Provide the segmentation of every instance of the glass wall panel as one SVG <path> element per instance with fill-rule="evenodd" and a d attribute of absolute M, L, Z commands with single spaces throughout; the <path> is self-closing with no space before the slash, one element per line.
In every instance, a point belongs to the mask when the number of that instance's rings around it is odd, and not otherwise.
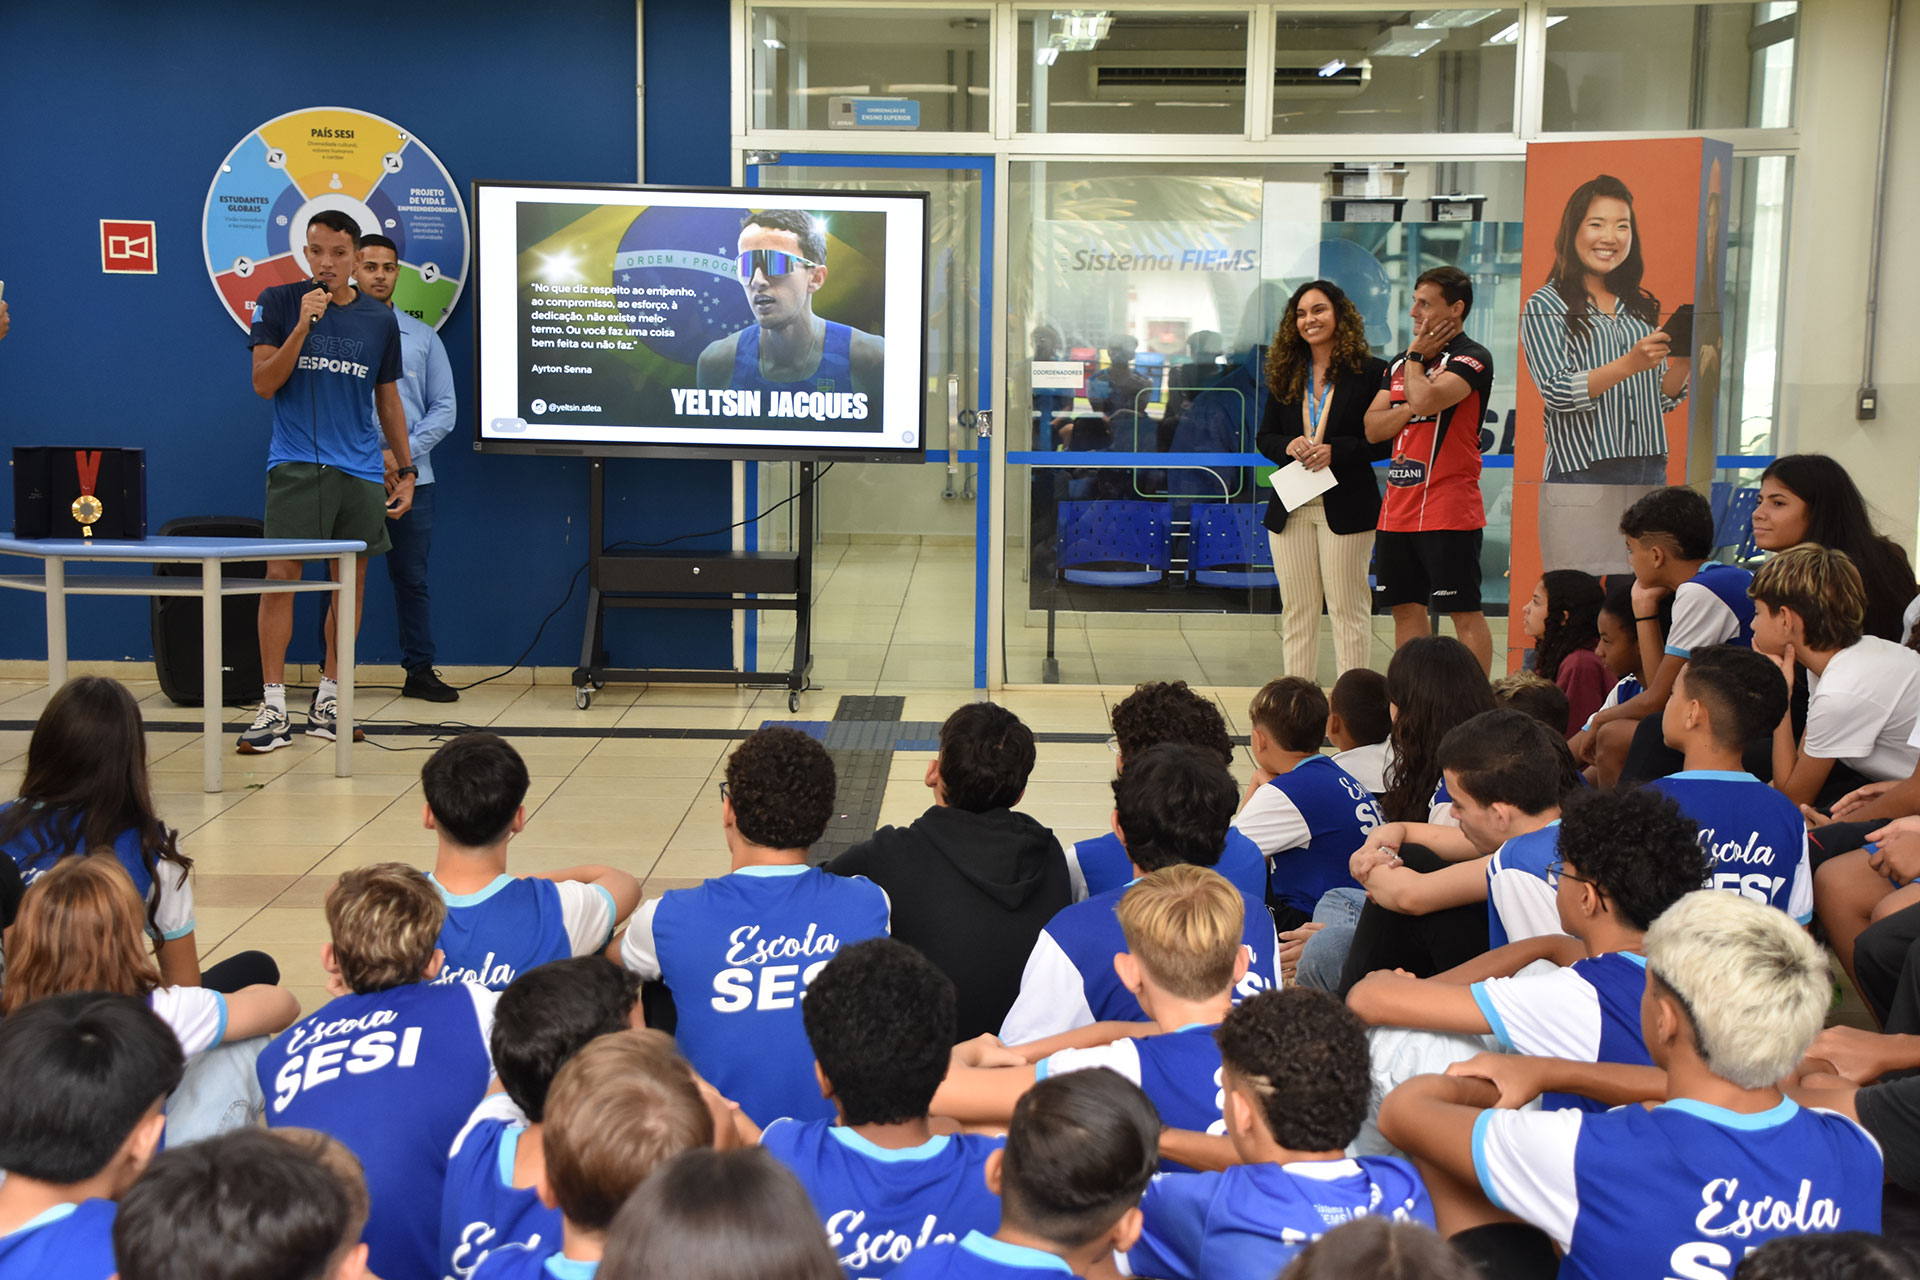
<path fill-rule="evenodd" d="M 1006 651 L 1008 680 L 1116 683 L 1180 677 L 1206 685 L 1257 685 L 1281 673 L 1278 593 L 1261 516 L 1270 466 L 1250 453 L 1268 401 L 1263 370 L 1267 345 L 1296 286 L 1319 276 L 1333 279 L 1354 299 L 1375 352 L 1388 356 L 1405 345 L 1413 281 L 1429 267 L 1454 263 L 1472 274 L 1479 290 L 1467 331 L 1494 353 L 1496 379 L 1480 446 L 1490 458 L 1483 484 L 1490 522 L 1483 565 L 1490 611 L 1506 597 L 1510 478 L 1498 455 L 1510 455 L 1518 324 L 1522 167 L 1519 163 L 1409 166 L 1404 189 L 1413 222 L 1360 222 L 1337 217 L 1326 165 L 1192 166 L 1035 162 L 1013 165 L 1011 191 L 1010 329 L 1007 447 L 1017 455 L 1009 474 Z M 1429 222 L 1428 193 L 1487 192 L 1484 221 Z M 1317 676 L 1326 682 L 1337 673 L 1331 644 L 1322 641 Z M 1387 658 L 1391 626 L 1374 648 L 1375 666 Z"/>
<path fill-rule="evenodd" d="M 989 129 L 990 10 L 926 9 L 904 6 L 896 9 L 754 8 L 750 16 L 752 121 L 754 129 L 846 129 L 851 133 L 904 128 L 926 131 L 985 131 Z M 887 101 L 863 104 L 858 99 Z"/>
<path fill-rule="evenodd" d="M 1275 81 L 1272 126 L 1276 134 L 1512 132 L 1514 112 L 1518 9 L 1473 9 L 1277 12 Z"/>
<path fill-rule="evenodd" d="M 1249 23 L 1246 12 L 1200 13 L 1111 12 L 1087 9 L 1018 10 L 1017 130 L 1024 133 L 1244 134 Z"/>
<path fill-rule="evenodd" d="M 1727 315 L 1731 331 L 1728 358 L 1722 371 L 1726 416 L 1719 426 L 1719 452 L 1726 454 L 1772 454 L 1777 445 L 1777 394 L 1780 383 L 1779 342 L 1784 320 L 1784 294 L 1793 162 L 1788 156 L 1736 157 L 1730 212 Z"/>
<path fill-rule="evenodd" d="M 1546 131 L 1644 131 L 1791 126 L 1793 71 L 1797 41 L 1798 5 L 1794 3 L 1612 6 L 1549 9 L 1542 125 Z"/>

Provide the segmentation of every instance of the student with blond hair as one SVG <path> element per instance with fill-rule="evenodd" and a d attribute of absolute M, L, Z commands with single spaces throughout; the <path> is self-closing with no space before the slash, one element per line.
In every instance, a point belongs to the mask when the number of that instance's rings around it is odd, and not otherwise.
<path fill-rule="evenodd" d="M 438 1277 L 437 1236 L 450 1147 L 491 1083 L 488 1041 L 496 995 L 475 983 L 434 984 L 445 957 L 436 945 L 446 916 L 445 902 L 426 874 L 391 861 L 345 872 L 328 893 L 325 910 L 332 940 L 320 949 L 334 999 L 290 1028 L 263 1051 L 257 1065 L 269 1126 L 312 1128 L 339 1138 L 362 1162 L 373 1207 L 363 1236 L 370 1249 L 369 1269 L 386 1280 Z"/>
<path fill-rule="evenodd" d="M 1799 1107 L 1780 1088 L 1819 1032 L 1833 993 L 1822 951 L 1782 912 L 1731 893 L 1697 889 L 1662 914 L 1645 935 L 1647 982 L 1641 1010 L 1651 1068 L 1486 1055 L 1437 1076 L 1419 1076 L 1389 1094 L 1380 1114 L 1381 1132 L 1413 1158 L 1433 1195 L 1440 1229 L 1478 1258 L 1532 1253 L 1532 1268 L 1494 1270 L 1503 1275 L 1547 1274 L 1553 1267 L 1553 1249 L 1513 1224 L 1530 1224 L 1565 1252 L 1557 1273 L 1563 1278 L 1675 1275 L 1727 1278 L 1745 1252 L 1778 1235 L 1880 1229 L 1883 1165 L 1875 1141 L 1847 1117 Z M 1549 1089 L 1581 1093 L 1616 1107 L 1604 1113 L 1512 1111 Z"/>

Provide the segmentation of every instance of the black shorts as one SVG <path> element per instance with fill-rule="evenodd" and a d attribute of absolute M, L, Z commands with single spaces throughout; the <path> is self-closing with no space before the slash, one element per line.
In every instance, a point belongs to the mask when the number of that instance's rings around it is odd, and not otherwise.
<path fill-rule="evenodd" d="M 1483 539 L 1483 529 L 1410 532 L 1379 531 L 1375 541 L 1375 572 L 1379 603 L 1392 607 L 1409 604 L 1432 605 L 1447 613 L 1469 613 L 1482 611 L 1480 559 Z"/>

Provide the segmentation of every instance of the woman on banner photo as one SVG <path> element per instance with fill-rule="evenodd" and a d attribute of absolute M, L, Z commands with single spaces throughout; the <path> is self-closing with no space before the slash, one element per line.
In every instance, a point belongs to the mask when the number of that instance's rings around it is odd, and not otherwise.
<path fill-rule="evenodd" d="M 1647 489 L 1665 484 L 1668 443 L 1665 416 L 1686 398 L 1691 369 L 1690 346 L 1684 337 L 1676 354 L 1657 298 L 1641 285 L 1646 268 L 1630 190 L 1618 179 L 1602 174 L 1576 187 L 1565 206 L 1555 238 L 1555 262 L 1548 281 L 1524 302 L 1520 337 L 1528 371 L 1543 400 L 1546 454 L 1540 503 L 1540 538 L 1543 569 L 1578 569 L 1597 574 L 1625 570 L 1625 552 L 1616 530 L 1620 513 Z"/>

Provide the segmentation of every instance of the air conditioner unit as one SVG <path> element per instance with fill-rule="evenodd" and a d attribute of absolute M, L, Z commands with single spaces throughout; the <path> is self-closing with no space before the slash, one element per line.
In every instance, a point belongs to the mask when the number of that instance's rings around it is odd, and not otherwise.
<path fill-rule="evenodd" d="M 1247 75 L 1244 55 L 1237 51 L 1211 50 L 1165 51 L 1098 50 L 1089 62 L 1090 96 L 1100 102 L 1143 102 L 1244 100 Z M 1285 50 L 1275 71 L 1275 96 L 1289 99 L 1353 97 L 1366 87 L 1372 72 L 1367 58 L 1358 50 L 1337 51 Z M 1323 69 L 1335 62 L 1343 64 L 1338 71 L 1323 75 Z"/>

